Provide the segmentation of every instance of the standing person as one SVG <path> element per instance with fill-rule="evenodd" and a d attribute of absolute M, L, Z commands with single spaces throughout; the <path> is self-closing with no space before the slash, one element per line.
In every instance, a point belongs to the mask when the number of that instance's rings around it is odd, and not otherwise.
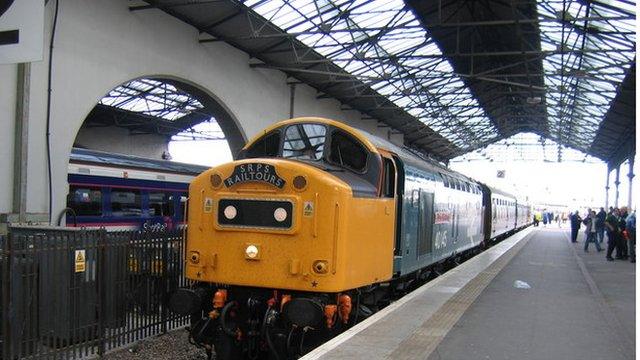
<path fill-rule="evenodd" d="M 577 242 L 577 237 L 579 229 L 580 228 L 582 219 L 581 218 L 578 211 L 576 210 L 575 212 L 570 215 L 571 231 L 571 240 L 572 244 Z"/>
<path fill-rule="evenodd" d="M 636 214 L 635 210 L 626 218 L 626 228 L 629 238 L 629 248 L 630 262 L 635 264 L 635 251 L 636 229 Z"/>
<path fill-rule="evenodd" d="M 619 222 L 618 209 L 614 208 L 607 216 L 605 220 L 605 224 L 608 240 L 607 252 L 606 257 L 607 261 L 613 261 L 612 254 L 614 249 L 616 249 L 617 259 L 619 254 L 618 237 L 618 229 Z"/>
<path fill-rule="evenodd" d="M 604 239 L 605 221 L 607 215 L 602 206 L 596 216 L 597 218 L 596 225 L 596 229 L 598 240 L 601 244 L 602 243 Z"/>
<path fill-rule="evenodd" d="M 618 240 L 619 238 L 620 251 L 621 259 L 625 260 L 628 259 L 628 248 L 627 244 L 628 240 L 625 235 L 626 233 L 626 219 L 628 215 L 627 207 L 624 206 L 620 208 L 618 229 L 619 227 L 619 233 Z"/>
<path fill-rule="evenodd" d="M 586 233 L 586 238 L 584 248 L 584 252 L 588 252 L 588 247 L 590 242 L 594 242 L 596 248 L 598 252 L 602 251 L 597 239 L 596 232 L 596 222 L 597 220 L 595 211 L 590 211 L 586 218 L 582 221 L 586 226 L 585 235 Z"/>
<path fill-rule="evenodd" d="M 544 227 L 546 227 L 548 220 L 548 213 L 546 209 L 544 209 L 542 215 L 542 219 Z"/>

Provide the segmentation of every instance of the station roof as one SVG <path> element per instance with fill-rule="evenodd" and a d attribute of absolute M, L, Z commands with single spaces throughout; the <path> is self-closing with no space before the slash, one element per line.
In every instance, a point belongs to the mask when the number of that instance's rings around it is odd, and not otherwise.
<path fill-rule="evenodd" d="M 248 0 L 240 2 L 233 0 L 150 0 L 129 6 L 132 11 L 157 8 L 190 24 L 200 30 L 202 43 L 224 41 L 248 53 L 251 67 L 276 69 L 317 89 L 319 98 L 336 98 L 347 108 L 357 109 L 393 131 L 404 134 L 405 144 L 445 161 L 522 132 L 530 132 L 601 159 L 615 166 L 635 150 L 635 2 L 626 0 L 494 0 L 472 1 L 448 0 Z"/>

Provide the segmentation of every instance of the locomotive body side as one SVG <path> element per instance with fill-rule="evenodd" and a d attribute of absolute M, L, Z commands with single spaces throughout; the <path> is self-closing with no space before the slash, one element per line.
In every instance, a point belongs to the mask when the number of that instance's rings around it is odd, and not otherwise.
<path fill-rule="evenodd" d="M 405 182 L 401 219 L 402 239 L 395 255 L 395 273 L 402 276 L 436 263 L 481 244 L 483 238 L 482 225 L 482 195 L 478 184 L 468 179 L 444 169 L 405 162 L 404 170 Z"/>

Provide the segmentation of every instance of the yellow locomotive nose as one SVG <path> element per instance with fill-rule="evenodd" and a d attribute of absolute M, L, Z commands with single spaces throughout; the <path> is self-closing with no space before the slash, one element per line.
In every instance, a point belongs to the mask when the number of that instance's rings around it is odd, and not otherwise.
<path fill-rule="evenodd" d="M 195 280 L 226 284 L 312 291 L 338 291 L 390 277 L 393 223 L 389 215 L 371 199 L 354 199 L 351 187 L 339 178 L 306 163 L 279 159 L 251 159 L 238 161 L 209 170 L 194 180 L 190 187 L 187 254 L 197 252 L 200 256 L 199 262 L 187 261 L 186 277 Z M 386 251 L 374 250 L 375 256 L 386 257 L 387 266 L 363 265 L 372 256 L 359 254 L 353 244 L 362 248 L 363 244 L 357 245 L 360 239 L 375 239 L 375 232 L 390 233 L 384 238 Z M 361 217 L 367 217 L 361 221 L 371 223 L 366 227 L 348 225 Z M 368 246 L 378 249 L 384 248 L 371 243 L 379 240 L 370 240 Z M 383 217 L 377 222 L 376 217 Z"/>

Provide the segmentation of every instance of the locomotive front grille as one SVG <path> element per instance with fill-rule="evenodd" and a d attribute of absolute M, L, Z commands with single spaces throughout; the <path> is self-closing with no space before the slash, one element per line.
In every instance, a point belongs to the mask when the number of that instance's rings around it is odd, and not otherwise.
<path fill-rule="evenodd" d="M 285 230 L 291 228 L 293 221 L 293 204 L 291 201 L 238 199 L 220 199 L 218 206 L 218 225 L 226 227 L 257 228 L 281 229 Z"/>

